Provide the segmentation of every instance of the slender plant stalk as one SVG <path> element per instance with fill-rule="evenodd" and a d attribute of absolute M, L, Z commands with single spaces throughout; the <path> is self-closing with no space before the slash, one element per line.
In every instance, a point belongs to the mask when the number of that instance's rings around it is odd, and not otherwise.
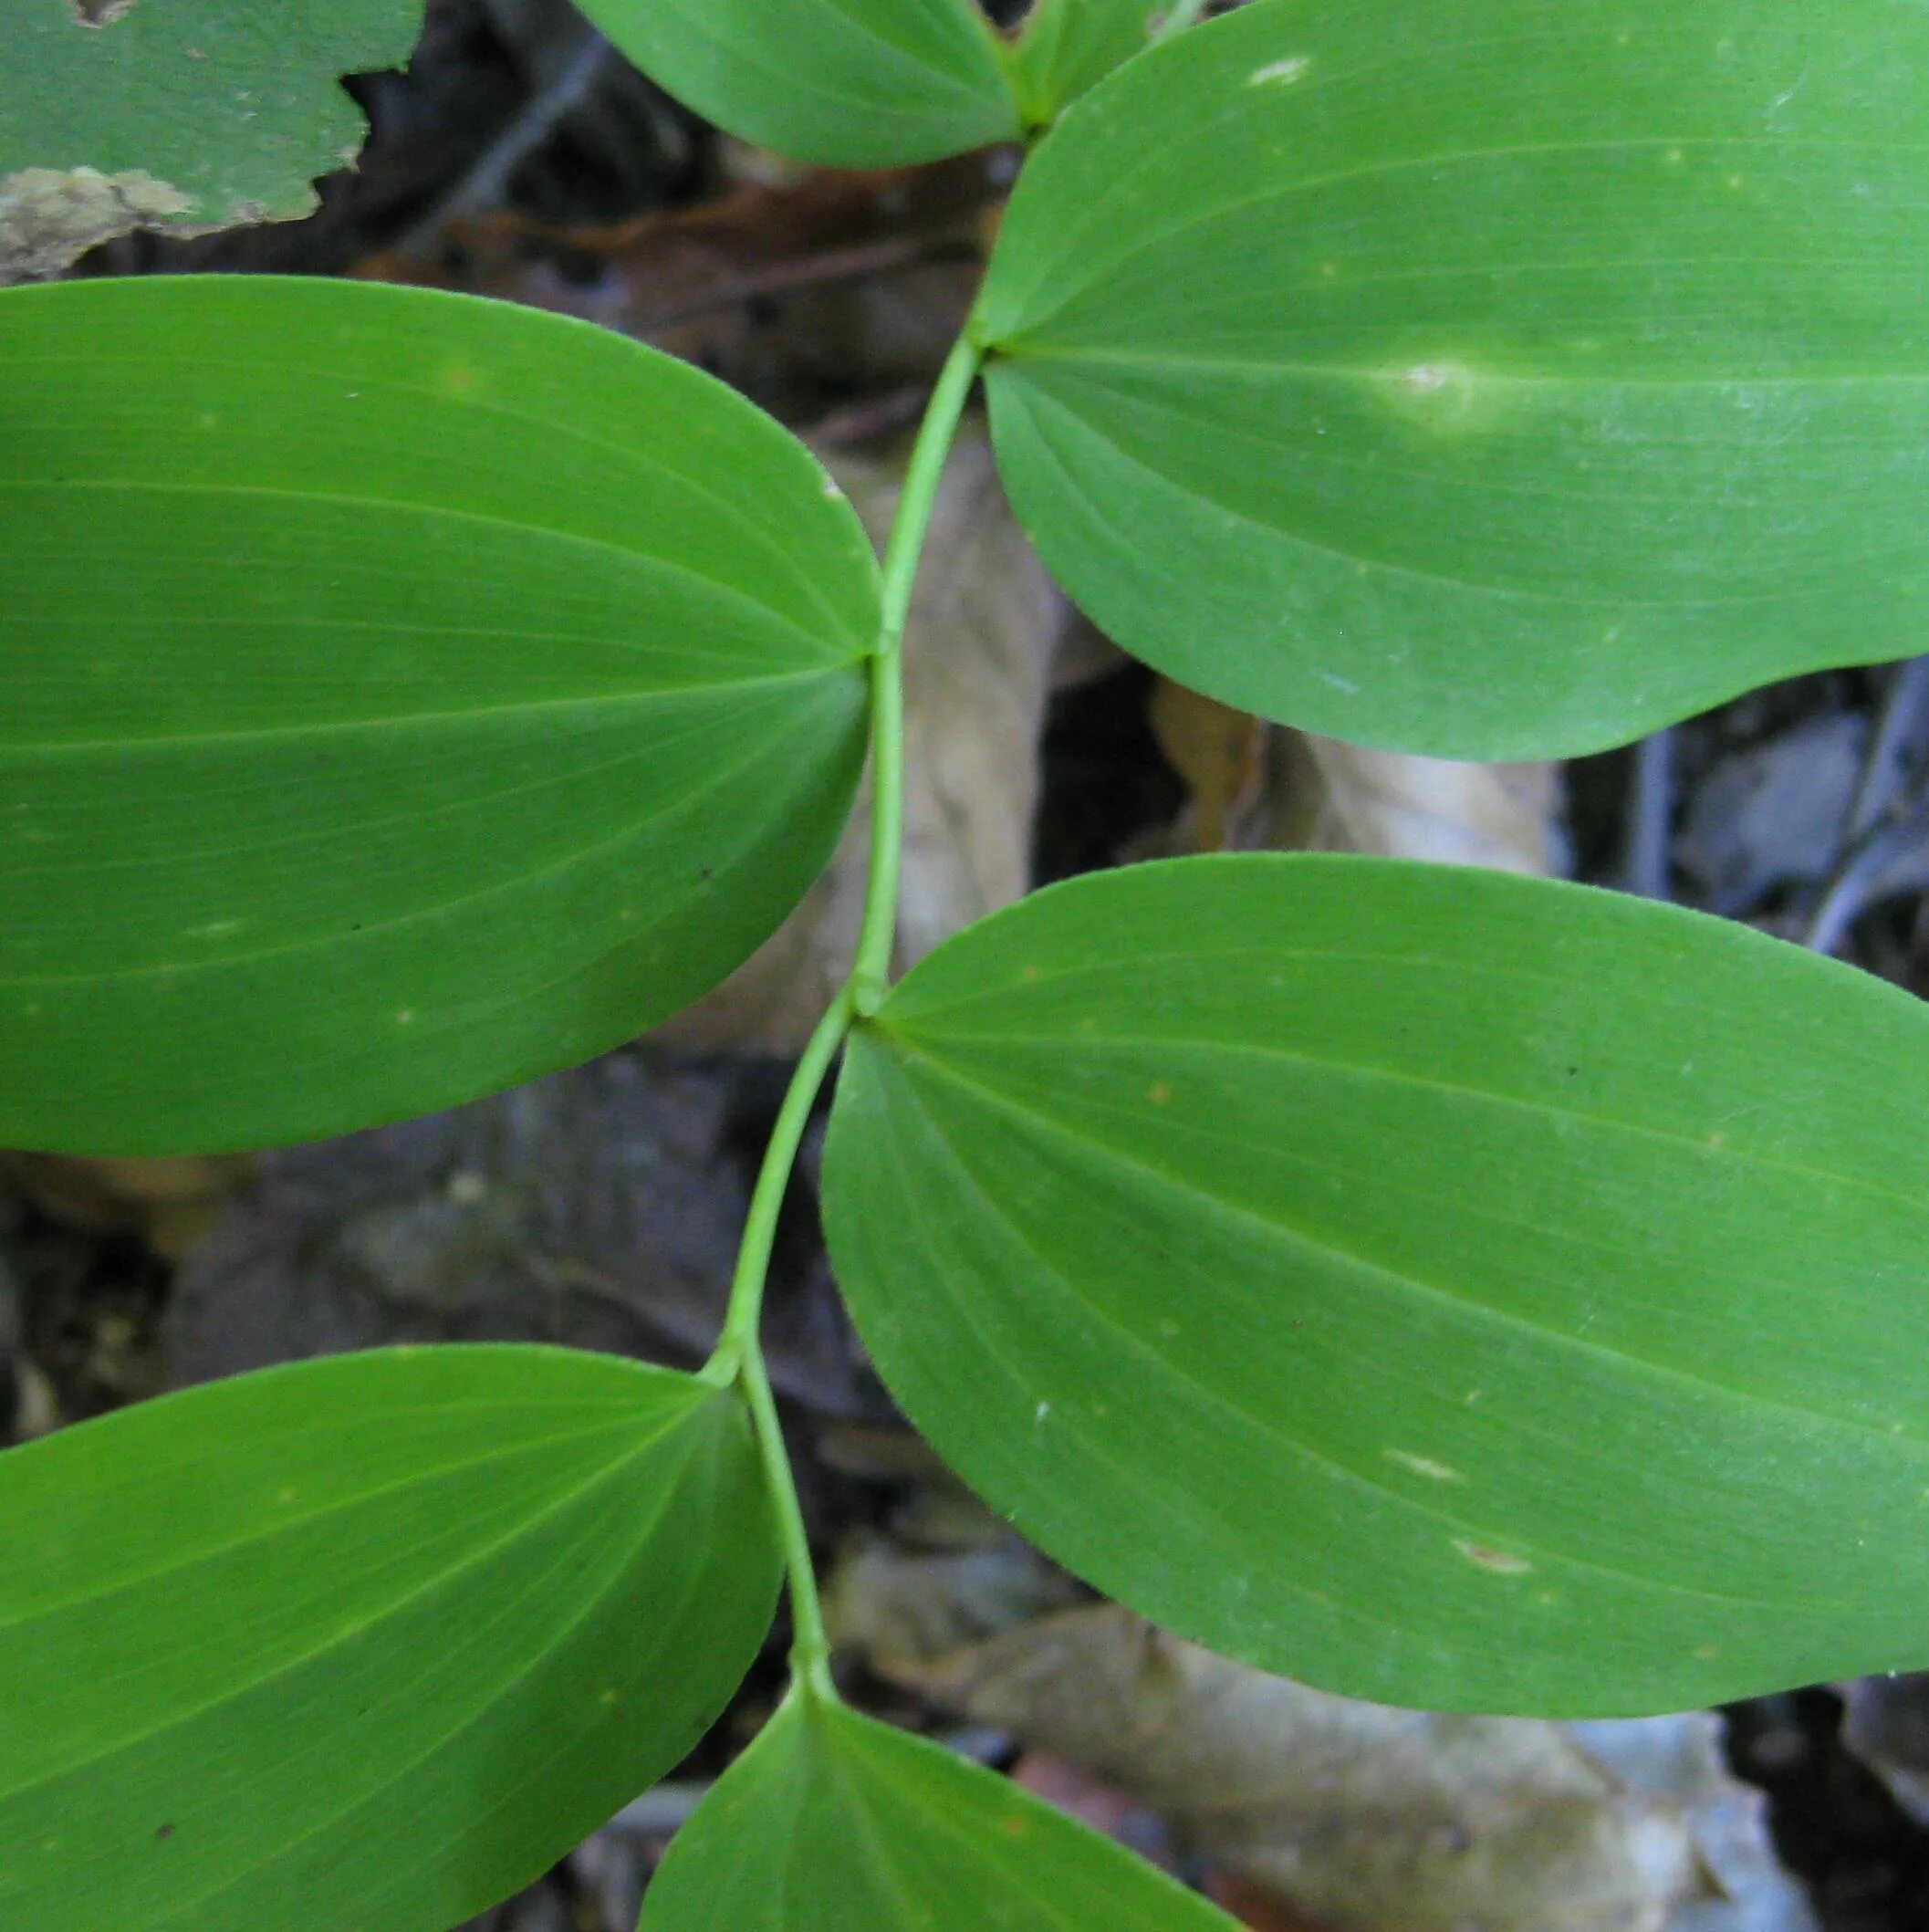
<path fill-rule="evenodd" d="M 864 914 L 850 974 L 811 1034 L 783 1099 L 753 1190 L 722 1335 L 703 1376 L 719 1386 L 736 1385 L 750 1411 L 783 1549 L 793 1623 L 791 1669 L 798 1688 L 835 1700 L 828 1640 L 794 1474 L 783 1439 L 759 1337 L 760 1319 L 778 1216 L 815 1101 L 851 1025 L 877 1009 L 885 993 L 897 921 L 903 815 L 903 713 L 902 647 L 915 576 L 942 471 L 980 361 L 980 350 L 967 334 L 955 344 L 940 374 L 913 446 L 883 561 L 881 629 L 871 667 L 871 843 Z"/>
<path fill-rule="evenodd" d="M 1173 0 L 1172 4 L 1154 29 L 1151 38 L 1156 42 L 1196 24 L 1204 14 L 1210 0 Z"/>
<path fill-rule="evenodd" d="M 884 559 L 880 641 L 871 666 L 872 713 L 871 726 L 872 834 L 865 909 L 850 981 L 856 1018 L 865 1018 L 877 1009 L 886 989 L 897 922 L 902 836 L 903 756 L 902 638 L 916 572 L 944 465 L 983 353 L 968 329 L 954 346 L 938 378 L 910 458 Z"/>

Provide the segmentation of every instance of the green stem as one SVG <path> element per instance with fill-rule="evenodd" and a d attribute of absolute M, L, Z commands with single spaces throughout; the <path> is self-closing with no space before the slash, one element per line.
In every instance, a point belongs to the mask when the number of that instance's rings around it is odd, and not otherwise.
<path fill-rule="evenodd" d="M 706 1375 L 724 1384 L 736 1376 L 739 1359 L 756 1351 L 759 1318 L 777 1221 L 789 1177 L 817 1096 L 851 1021 L 853 1004 L 849 987 L 840 991 L 814 1029 L 797 1065 L 778 1111 L 754 1188 L 737 1257 L 723 1332 Z"/>
<path fill-rule="evenodd" d="M 902 646 L 915 575 L 946 457 L 983 353 L 968 331 L 956 341 L 938 379 L 912 452 L 883 563 L 881 635 L 871 664 L 872 716 L 871 732 L 872 835 L 866 903 L 850 983 L 857 1018 L 868 1018 L 880 1005 L 887 987 L 897 921 L 902 835 L 903 777 L 903 715 Z"/>
<path fill-rule="evenodd" d="M 1185 29 L 1197 23 L 1205 11 L 1210 0 L 1174 0 L 1155 29 L 1152 38 L 1156 42 Z"/>
<path fill-rule="evenodd" d="M 702 1376 L 718 1387 L 738 1387 L 750 1411 L 769 1496 L 777 1516 L 792 1611 L 794 1681 L 819 1697 L 836 1698 L 826 1629 L 794 1474 L 785 1446 L 759 1337 L 760 1318 L 779 1213 L 816 1098 L 854 1020 L 875 1011 L 886 988 L 896 924 L 902 829 L 903 765 L 902 639 L 917 567 L 944 465 L 978 367 L 981 352 L 971 339 L 962 336 L 945 362 L 913 446 L 883 563 L 880 637 L 871 667 L 872 840 L 864 916 L 850 977 L 813 1031 L 787 1089 L 753 1189 L 721 1338 Z"/>
<path fill-rule="evenodd" d="M 777 1519 L 793 1615 L 792 1670 L 795 1676 L 822 1695 L 836 1697 L 829 1668 L 829 1650 L 802 1511 L 762 1352 L 758 1326 L 777 1227 L 789 1177 L 818 1094 L 851 1022 L 852 1000 L 847 985 L 818 1023 L 788 1084 L 756 1177 L 736 1261 L 724 1331 L 703 1377 L 721 1386 L 737 1385 L 750 1410 L 767 1489 Z"/>

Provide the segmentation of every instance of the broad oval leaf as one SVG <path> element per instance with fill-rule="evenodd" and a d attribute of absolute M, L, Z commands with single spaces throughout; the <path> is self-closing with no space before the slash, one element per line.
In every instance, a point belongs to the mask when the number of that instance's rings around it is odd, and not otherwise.
<path fill-rule="evenodd" d="M 1109 1932 L 1229 1932 L 1231 1920 L 1147 1864 L 999 1777 L 927 1742 L 806 1691 L 795 1691 L 678 1833 L 646 1896 L 640 1932 L 1056 1932 L 1102 1926 Z"/>
<path fill-rule="evenodd" d="M 232 1147 L 308 1139 L 440 1108 L 591 1057 L 709 989 L 772 932 L 827 860 L 854 795 L 877 616 L 876 568 L 860 524 L 807 451 L 767 418 L 699 371 L 589 326 L 493 303 L 373 285 L 175 277 L 8 290 L 0 304 L 0 1144 L 104 1153 Z"/>
<path fill-rule="evenodd" d="M 775 1603 L 778 1553 L 747 1426 L 735 1399 L 690 1377 L 612 1358 L 528 1345 L 387 1351 L 267 1371 L 137 1407 L 0 1457 L 0 1929 L 10 1932 L 442 1932 L 532 1878 L 691 1749 L 754 1658 Z"/>
<path fill-rule="evenodd" d="M 1337 1692 L 1435 1709 L 1614 1715 L 1694 1707 L 1769 1688 L 1924 1663 L 1929 1460 L 1929 1015 L 1896 989 L 1747 930 L 1668 907 L 1545 881 L 1386 861 L 1254 855 L 1143 866 L 1058 886 L 951 939 L 908 976 L 852 1044 L 826 1149 L 826 1220 L 838 1274 L 881 1373 L 949 1463 L 1048 1552 L 1129 1605 L 1214 1648 Z"/>
<path fill-rule="evenodd" d="M 1064 585 L 1123 644 L 1185 684 L 1247 709 L 1355 741 L 1460 757 L 1546 757 L 1611 745 L 1773 676 L 1915 650 L 1929 612 L 1929 13 L 1882 0 L 1444 0 L 1413 31 L 1388 7 L 1261 0 L 1136 58 L 1075 107 L 1026 167 L 1000 233 L 980 312 L 997 454 L 1017 511 Z"/>
<path fill-rule="evenodd" d="M 0 280 L 57 273 L 89 246 L 144 226 L 189 234 L 308 213 L 317 203 L 311 181 L 352 162 L 366 132 L 365 118 L 339 84 L 341 75 L 402 65 L 421 27 L 423 0 L 280 0 L 273 7 L 241 0 L 8 0 L 0 10 Z"/>
<path fill-rule="evenodd" d="M 1165 0 L 1035 0 L 1010 50 L 1010 69 L 1025 121 L 1030 127 L 1048 127 L 1064 108 L 1126 60 L 1149 47 L 1154 25 L 1165 9 Z"/>
<path fill-rule="evenodd" d="M 635 64 L 684 102 L 733 134 L 800 160 L 839 166 L 881 167 L 933 160 L 1017 136 L 1021 129 L 997 37 L 975 0 L 586 0 L 582 9 Z"/>

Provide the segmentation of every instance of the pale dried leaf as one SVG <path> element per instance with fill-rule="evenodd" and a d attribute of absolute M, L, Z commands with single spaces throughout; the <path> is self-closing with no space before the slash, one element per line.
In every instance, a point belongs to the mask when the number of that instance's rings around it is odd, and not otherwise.
<path fill-rule="evenodd" d="M 1037 745 L 1065 606 L 1010 514 L 981 429 L 966 429 L 954 449 L 937 500 L 905 642 L 906 768 L 902 901 L 895 966 L 905 969 L 950 935 L 1020 896 L 1027 887 L 1032 820 L 1037 794 Z M 848 973 L 864 902 L 870 846 L 868 787 L 832 862 L 798 911 L 746 965 L 665 1030 L 680 1041 L 797 1052 Z M 830 456 L 828 466 L 876 537 L 888 531 L 902 482 L 902 465 Z"/>
<path fill-rule="evenodd" d="M 1333 851 L 1468 864 L 1526 873 L 1558 874 L 1567 868 L 1559 765 L 1537 763 L 1472 764 L 1376 749 L 1277 726 L 1162 677 L 1151 700 L 1150 721 L 1162 752 L 1190 794 L 1177 822 L 1134 847 L 1131 858 L 1229 849 Z"/>
<path fill-rule="evenodd" d="M 1459 1932 L 1470 1923 L 1497 1932 L 1661 1932 L 1670 1905 L 1696 1887 L 1693 1841 L 1674 1807 L 1623 1789 L 1556 1725 L 1531 1719 L 1431 1716 L 1335 1697 L 1231 1662 L 1152 1630 L 1121 1607 L 1070 1611 L 917 1669 L 912 1681 L 944 1703 L 1076 1760 L 1185 1826 L 1202 1852 L 1268 1886 L 1336 1932 Z"/>
<path fill-rule="evenodd" d="M 1253 830 L 1241 842 L 1249 846 L 1342 851 L 1468 864 L 1523 873 L 1557 874 L 1565 869 L 1559 766 L 1538 763 L 1478 764 L 1434 758 L 1361 747 L 1312 735 L 1277 730 L 1272 734 L 1265 793 Z"/>

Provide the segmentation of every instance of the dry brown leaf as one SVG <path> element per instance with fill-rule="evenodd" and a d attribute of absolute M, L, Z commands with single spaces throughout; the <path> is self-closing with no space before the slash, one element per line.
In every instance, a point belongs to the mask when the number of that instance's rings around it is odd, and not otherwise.
<path fill-rule="evenodd" d="M 1260 719 L 1162 676 L 1153 689 L 1149 720 L 1163 754 L 1189 788 L 1192 796 L 1175 842 L 1196 852 L 1225 850 L 1236 820 L 1250 812 L 1259 794 L 1265 770 L 1267 727 Z"/>
<path fill-rule="evenodd" d="M 970 306 L 982 268 L 981 212 L 1009 185 L 1009 162 L 982 152 L 917 168 L 869 171 L 788 170 L 685 208 L 651 211 L 621 224 L 551 225 L 509 212 L 455 218 L 416 250 L 396 249 L 366 258 L 353 271 L 363 277 L 456 288 L 575 315 L 631 335 L 706 369 L 787 420 L 808 420 L 832 397 L 849 397 L 854 376 L 873 391 L 933 381 Z"/>
<path fill-rule="evenodd" d="M 0 1160 L 43 1211 L 72 1225 L 95 1231 L 136 1231 L 163 1259 L 179 1260 L 216 1217 L 222 1206 L 252 1171 L 252 1156 L 242 1155 L 151 1158 L 117 1157 L 90 1158 L 10 1153 Z"/>
<path fill-rule="evenodd" d="M 1065 606 L 1009 511 L 982 429 L 966 428 L 954 449 L 938 497 L 905 642 L 906 773 L 902 901 L 895 967 L 908 967 L 952 933 L 1020 896 L 1027 887 L 1032 819 L 1037 793 L 1037 745 Z M 784 1054 L 798 1051 L 847 975 L 863 906 L 870 848 L 867 791 L 831 863 L 794 915 L 741 970 L 664 1029 L 670 1038 L 693 1044 L 749 1046 Z M 902 465 L 832 457 L 831 471 L 875 536 L 888 530 L 902 479 Z"/>
<path fill-rule="evenodd" d="M 1335 851 L 1470 864 L 1518 872 L 1554 874 L 1566 870 L 1559 766 L 1524 763 L 1473 764 L 1374 749 L 1274 726 L 1163 678 L 1152 696 L 1151 723 L 1163 752 L 1192 794 L 1179 821 L 1133 856 L 1229 849 Z"/>
<path fill-rule="evenodd" d="M 1621 1786 L 1554 1724 L 1532 1719 L 1432 1716 L 1343 1699 L 1250 1669 L 1154 1631 L 1118 1606 L 1103 1605 L 1054 1616 L 921 1666 L 892 1665 L 891 1672 L 944 1704 L 1076 1760 L 1177 1822 L 1214 1861 L 1258 1882 L 1337 1932 L 1660 1932 L 1671 1904 L 1698 1889 L 1699 1870 L 1692 1837 L 1674 1806 Z"/>

